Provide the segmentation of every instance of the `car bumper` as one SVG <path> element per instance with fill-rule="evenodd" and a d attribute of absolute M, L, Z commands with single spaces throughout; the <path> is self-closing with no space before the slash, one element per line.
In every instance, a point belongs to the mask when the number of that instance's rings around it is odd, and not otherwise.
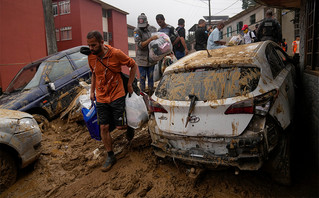
<path fill-rule="evenodd" d="M 16 148 L 18 152 L 21 159 L 21 168 L 25 167 L 35 161 L 40 156 L 41 152 L 41 145 L 42 135 L 40 130 L 38 127 L 31 130 L 19 133 L 14 135 L 11 141 L 11 145 Z"/>
<path fill-rule="evenodd" d="M 205 168 L 237 167 L 241 170 L 256 170 L 260 169 L 270 150 L 269 145 L 266 144 L 265 131 L 261 130 L 257 132 L 248 131 L 239 136 L 229 137 L 199 137 L 178 135 L 163 131 L 161 131 L 157 125 L 155 120 L 151 117 L 149 121 L 149 129 L 155 154 L 161 157 L 169 157 L 183 161 L 187 164 L 201 166 L 205 166 Z"/>

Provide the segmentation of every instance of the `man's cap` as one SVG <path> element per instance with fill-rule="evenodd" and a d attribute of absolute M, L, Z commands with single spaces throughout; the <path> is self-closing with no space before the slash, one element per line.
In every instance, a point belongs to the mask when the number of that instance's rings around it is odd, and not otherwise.
<path fill-rule="evenodd" d="M 138 16 L 138 27 L 141 28 L 146 27 L 148 23 L 147 18 L 144 13 L 140 13 L 142 14 Z"/>
<path fill-rule="evenodd" d="M 248 26 L 249 25 L 245 24 L 242 29 L 243 30 L 249 29 L 248 28 Z"/>

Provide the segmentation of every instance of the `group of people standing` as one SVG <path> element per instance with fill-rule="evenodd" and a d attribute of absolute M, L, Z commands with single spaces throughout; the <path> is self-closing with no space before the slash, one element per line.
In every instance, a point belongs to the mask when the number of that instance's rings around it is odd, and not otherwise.
<path fill-rule="evenodd" d="M 267 10 L 265 19 L 259 24 L 255 25 L 255 31 L 250 31 L 247 24 L 243 25 L 242 29 L 243 43 L 246 44 L 259 41 L 271 40 L 277 43 L 282 43 L 282 34 L 280 25 L 277 20 L 273 18 L 272 10 Z M 216 28 L 211 32 L 206 29 L 206 23 L 204 19 L 200 19 L 198 23 L 198 27 L 195 33 L 195 41 L 196 39 L 195 50 L 217 49 L 225 47 L 226 42 L 222 41 L 222 37 L 221 32 L 225 25 L 222 21 L 217 24 Z"/>
<path fill-rule="evenodd" d="M 185 40 L 185 20 L 181 18 L 178 21 L 178 27 L 176 28 L 170 25 L 165 23 L 165 17 L 161 14 L 156 15 L 156 21 L 160 27 L 157 31 L 154 26 L 149 25 L 146 15 L 142 12 L 138 17 L 138 23 L 137 27 L 134 31 L 135 42 L 137 46 L 136 55 L 136 62 L 137 62 L 140 74 L 140 85 L 141 91 L 145 92 L 146 88 L 145 83 L 146 79 L 148 79 L 148 92 L 150 95 L 153 93 L 154 87 L 153 76 L 154 68 L 157 62 L 153 61 L 149 58 L 149 50 L 148 45 L 152 40 L 156 40 L 158 36 L 152 36 L 152 33 L 158 32 L 162 32 L 168 35 L 170 39 L 173 46 L 173 50 L 176 58 L 179 59 L 183 57 L 188 54 L 188 51 Z"/>

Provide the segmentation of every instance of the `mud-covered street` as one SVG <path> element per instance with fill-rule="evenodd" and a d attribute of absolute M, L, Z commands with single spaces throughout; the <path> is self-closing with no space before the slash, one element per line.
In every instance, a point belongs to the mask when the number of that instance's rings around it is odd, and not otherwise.
<path fill-rule="evenodd" d="M 63 120 L 58 119 L 51 122 L 51 129 L 43 135 L 42 146 L 43 150 L 40 158 L 34 165 L 20 171 L 18 181 L 10 188 L 0 195 L 0 197 L 6 197 L 10 198 L 17 197 L 90 197 L 94 198 L 99 197 L 224 197 L 319 197 L 318 178 L 318 173 L 313 171 L 312 162 L 299 152 L 293 156 L 293 185 L 288 187 L 274 183 L 266 172 L 261 171 L 255 172 L 240 172 L 236 176 L 233 169 L 213 171 L 205 171 L 196 179 L 189 177 L 190 168 L 177 161 L 158 159 L 153 153 L 150 137 L 147 130 L 147 125 L 137 131 L 130 145 L 126 139 L 124 131 L 116 131 L 112 132 L 117 157 L 118 161 L 108 173 L 101 172 L 100 167 L 106 157 L 106 153 L 101 142 L 92 139 L 83 123 L 68 123 Z"/>

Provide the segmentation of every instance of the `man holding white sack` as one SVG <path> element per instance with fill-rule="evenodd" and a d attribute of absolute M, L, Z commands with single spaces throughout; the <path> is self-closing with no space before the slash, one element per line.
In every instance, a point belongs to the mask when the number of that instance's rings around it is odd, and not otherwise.
<path fill-rule="evenodd" d="M 109 171 L 116 162 L 116 158 L 113 151 L 112 140 L 110 133 L 110 125 L 114 123 L 117 129 L 126 129 L 125 104 L 125 91 L 121 74 L 121 66 L 125 65 L 130 68 L 129 78 L 127 86 L 130 94 L 134 93 L 132 84 L 134 79 L 137 68 L 135 61 L 120 50 L 112 47 L 109 45 L 104 45 L 104 41 L 100 32 L 96 31 L 92 31 L 87 34 L 87 43 L 91 52 L 88 58 L 89 65 L 92 72 L 90 98 L 92 102 L 96 99 L 97 116 L 100 127 L 100 132 L 102 139 L 102 141 L 108 153 L 107 159 L 103 165 L 101 171 Z"/>
<path fill-rule="evenodd" d="M 138 16 L 138 22 L 137 27 L 134 31 L 134 37 L 137 48 L 136 53 L 136 62 L 137 62 L 140 74 L 140 88 L 142 92 L 145 92 L 146 87 L 145 85 L 146 77 L 148 80 L 148 95 L 152 95 L 154 87 L 153 74 L 156 61 L 152 61 L 149 57 L 149 51 L 148 44 L 152 41 L 158 39 L 157 35 L 152 36 L 152 33 L 157 32 L 155 27 L 148 24 L 147 18 L 145 14 L 141 13 L 142 14 Z"/>

